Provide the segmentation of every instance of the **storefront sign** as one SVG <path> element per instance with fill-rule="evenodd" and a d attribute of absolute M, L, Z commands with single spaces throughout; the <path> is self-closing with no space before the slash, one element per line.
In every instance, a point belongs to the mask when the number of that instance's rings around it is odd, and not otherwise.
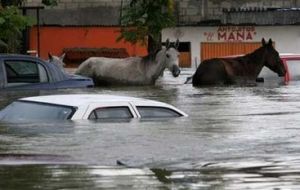
<path fill-rule="evenodd" d="M 204 36 L 205 36 L 207 41 L 215 41 L 232 42 L 236 41 L 237 42 L 248 41 L 252 41 L 253 40 L 255 35 L 256 35 L 256 31 L 254 26 L 219 26 L 216 32 L 204 32 Z"/>

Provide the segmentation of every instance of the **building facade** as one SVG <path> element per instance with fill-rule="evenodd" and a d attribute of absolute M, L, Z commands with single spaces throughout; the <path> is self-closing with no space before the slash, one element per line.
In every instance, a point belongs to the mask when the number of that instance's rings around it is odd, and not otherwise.
<path fill-rule="evenodd" d="M 218 0 L 175 0 L 175 5 L 177 20 L 178 25 L 193 25 L 206 24 L 210 21 L 214 21 L 219 20 L 223 13 L 224 9 L 237 9 L 258 8 L 262 9 L 273 8 L 289 8 L 300 7 L 300 0 L 269 0 L 265 1 L 257 0 L 226 0 L 222 1 Z M 114 7 L 120 10 L 120 6 L 121 7 L 130 2 L 130 0 L 57 0 L 58 3 L 57 6 L 51 7 L 47 7 L 47 9 L 66 10 L 74 9 L 79 10 L 83 8 L 92 8 L 99 7 L 101 11 L 101 7 Z M 42 5 L 42 0 L 25 0 L 24 6 L 38 6 Z"/>
<path fill-rule="evenodd" d="M 300 0 L 270 0 L 266 1 L 252 0 L 227 0 L 223 1 L 215 0 L 175 0 L 175 9 L 177 21 L 177 27 L 166 29 L 162 31 L 162 40 L 164 41 L 169 38 L 171 41 L 178 39 L 181 41 L 180 49 L 181 53 L 181 66 L 190 67 L 204 59 L 235 54 L 242 54 L 247 53 L 260 46 L 261 38 L 269 39 L 270 37 L 275 43 L 275 47 L 281 52 L 300 53 L 300 8 Z M 122 7 L 131 0 L 58 0 L 58 5 L 54 7 L 47 7 L 41 11 L 40 20 L 41 26 L 45 28 L 44 35 L 44 44 L 48 44 L 46 36 L 54 36 L 60 32 L 46 33 L 46 27 L 51 31 L 51 27 L 58 26 L 63 28 L 72 27 L 85 31 L 90 35 L 89 28 L 94 27 L 102 29 L 110 27 L 117 28 L 121 25 L 119 19 L 122 12 Z M 131 52 L 130 55 L 140 55 L 140 52 L 145 53 L 145 51 L 135 51 L 138 47 L 129 47 L 123 44 L 117 47 L 125 47 Z M 90 42 L 82 41 L 71 44 L 62 44 L 59 46 L 88 46 Z M 41 0 L 27 0 L 24 5 L 27 6 L 36 6 L 41 5 Z M 98 46 L 115 46 L 114 40 L 107 44 L 101 44 L 101 40 L 99 37 Z M 102 37 L 106 38 L 113 37 L 112 33 L 109 34 L 101 33 Z M 31 48 L 36 48 L 34 39 L 31 43 Z M 61 54 L 61 48 L 54 51 Z M 44 54 L 48 51 L 47 47 L 42 47 L 45 49 Z M 69 37 L 66 34 L 64 38 Z"/>
<path fill-rule="evenodd" d="M 178 38 L 180 42 L 189 43 L 190 47 L 189 51 L 190 53 L 190 67 L 196 67 L 202 60 L 215 57 L 221 57 L 231 55 L 237 55 L 249 53 L 258 47 L 260 47 L 262 38 L 267 40 L 272 39 L 277 50 L 282 53 L 300 53 L 300 26 L 248 26 L 224 26 L 202 27 L 179 27 L 166 29 L 162 32 L 163 40 L 169 39 L 174 40 Z"/>

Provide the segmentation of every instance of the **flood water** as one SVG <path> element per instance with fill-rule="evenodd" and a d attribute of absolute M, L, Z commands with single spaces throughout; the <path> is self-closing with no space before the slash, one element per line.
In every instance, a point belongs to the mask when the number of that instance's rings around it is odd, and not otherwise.
<path fill-rule="evenodd" d="M 187 70 L 178 78 L 172 78 L 167 72 L 154 87 L 124 87 L 46 91 L 1 92 L 0 101 L 1 107 L 20 97 L 35 95 L 79 93 L 91 93 L 123 95 L 142 97 L 169 103 L 186 112 L 190 117 L 166 120 L 148 121 L 133 120 L 125 123 L 76 121 L 45 123 L 0 123 L 0 189 L 102 189 L 235 189 L 300 189 L 300 82 L 296 81 L 286 85 L 280 83 L 260 84 L 256 86 L 238 86 L 195 88 L 190 84 L 183 84 L 186 77 L 192 73 Z"/>

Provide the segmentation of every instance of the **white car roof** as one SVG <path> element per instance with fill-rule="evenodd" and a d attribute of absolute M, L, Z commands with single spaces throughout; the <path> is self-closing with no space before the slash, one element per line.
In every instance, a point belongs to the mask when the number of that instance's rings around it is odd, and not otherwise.
<path fill-rule="evenodd" d="M 162 102 L 151 100 L 140 98 L 139 98 L 124 96 L 108 95 L 96 94 L 67 94 L 63 95 L 53 95 L 39 96 L 29 97 L 18 99 L 20 100 L 27 101 L 31 101 L 43 103 L 49 103 L 53 104 L 69 106 L 78 107 L 82 105 L 86 105 L 96 103 L 120 102 L 134 102 L 135 105 L 162 106 L 166 106 L 168 107 L 172 105 L 170 105 Z"/>

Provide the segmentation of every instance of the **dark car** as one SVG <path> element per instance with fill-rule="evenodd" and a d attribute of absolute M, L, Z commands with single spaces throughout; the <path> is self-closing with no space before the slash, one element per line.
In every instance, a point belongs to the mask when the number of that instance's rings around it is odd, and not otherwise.
<path fill-rule="evenodd" d="M 65 72 L 56 64 L 48 62 L 36 57 L 27 55 L 5 54 L 0 54 L 0 89 L 51 89 L 68 88 L 72 88 L 93 87 L 94 84 L 91 78 L 81 76 L 69 74 Z"/>

